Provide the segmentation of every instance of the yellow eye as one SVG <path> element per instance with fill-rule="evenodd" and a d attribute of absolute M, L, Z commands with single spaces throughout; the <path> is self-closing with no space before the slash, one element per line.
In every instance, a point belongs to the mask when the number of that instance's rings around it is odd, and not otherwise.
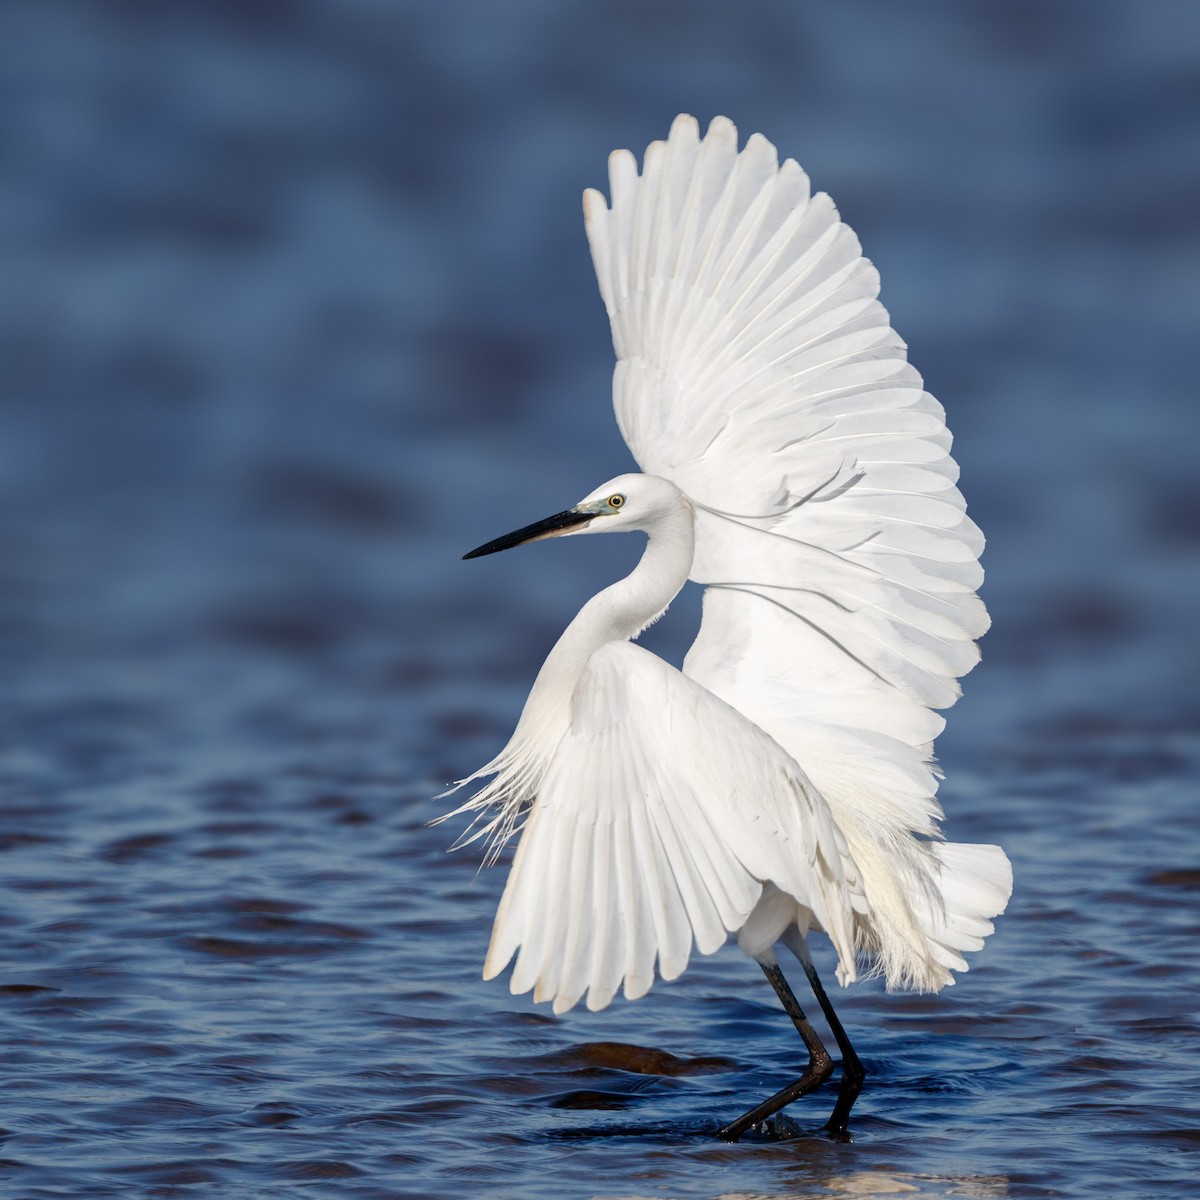
<path fill-rule="evenodd" d="M 607 504 L 614 509 L 619 509 L 625 502 L 625 496 L 621 494 L 614 494 L 608 498 Z"/>

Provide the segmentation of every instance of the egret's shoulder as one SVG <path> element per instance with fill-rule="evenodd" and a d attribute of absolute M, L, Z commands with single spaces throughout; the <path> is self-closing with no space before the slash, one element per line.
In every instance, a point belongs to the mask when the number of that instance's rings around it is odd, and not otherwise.
<path fill-rule="evenodd" d="M 639 671 L 644 671 L 656 676 L 681 674 L 678 670 L 655 654 L 641 646 L 629 641 L 612 641 L 598 648 L 591 656 L 586 670 L 600 674 L 632 674 Z"/>
<path fill-rule="evenodd" d="M 773 757 L 799 775 L 803 774 L 787 752 L 757 725 L 706 688 L 652 652 L 632 642 L 612 642 L 596 650 L 590 658 L 573 697 L 571 730 L 585 735 L 632 722 L 644 732 L 658 731 L 666 738 L 700 722 L 713 738 L 741 751 L 753 747 L 755 752 Z"/>
<path fill-rule="evenodd" d="M 631 713 L 661 708 L 676 681 L 685 679 L 680 672 L 653 653 L 631 642 L 615 641 L 602 646 L 591 655 L 576 687 L 572 701 L 572 728 L 578 731 L 595 731 L 627 720 Z"/>

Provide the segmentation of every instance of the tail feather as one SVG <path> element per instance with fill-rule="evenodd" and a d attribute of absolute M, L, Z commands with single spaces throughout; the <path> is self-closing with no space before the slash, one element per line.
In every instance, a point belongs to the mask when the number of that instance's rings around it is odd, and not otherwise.
<path fill-rule="evenodd" d="M 918 916 L 932 958 L 950 970 L 967 971 L 969 966 L 961 954 L 981 949 L 985 938 L 995 930 L 991 919 L 1004 911 L 1012 891 L 1012 869 L 1008 858 L 999 846 L 955 843 L 936 843 L 931 846 L 940 871 L 935 880 L 944 904 L 941 910 L 926 904 Z"/>

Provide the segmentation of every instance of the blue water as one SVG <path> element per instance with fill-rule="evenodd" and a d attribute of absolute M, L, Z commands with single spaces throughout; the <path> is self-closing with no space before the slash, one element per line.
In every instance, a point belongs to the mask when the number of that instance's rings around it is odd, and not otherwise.
<path fill-rule="evenodd" d="M 838 1195 L 1136 1197 L 1200 1196 L 1198 855 L 1200 479 L 1196 469 L 1196 315 L 1200 310 L 1200 11 L 1183 2 L 780 5 L 767 0 L 618 3 L 63 3 L 11 0 L 0 13 L 0 1133 L 0 1195 L 18 1197 L 801 1197 Z M 637 1003 L 557 1019 L 478 976 L 503 873 L 447 848 L 430 796 L 489 757 L 507 736 L 540 659 L 580 603 L 633 561 L 637 539 L 579 539 L 461 564 L 469 546 L 563 507 L 630 464 L 607 403 L 611 353 L 580 226 L 579 190 L 603 183 L 607 151 L 662 136 L 680 109 L 762 130 L 832 192 L 883 273 L 885 303 L 951 421 L 971 512 L 988 534 L 986 597 L 996 622 L 940 746 L 951 836 L 1004 843 L 1017 875 L 1011 909 L 959 985 L 938 997 L 887 996 L 873 983 L 834 996 L 870 1074 L 847 1145 L 817 1137 L 832 1092 L 793 1105 L 797 1139 L 725 1146 L 712 1131 L 797 1074 L 799 1043 L 756 967 L 728 948 Z M 678 661 L 695 627 L 697 598 L 684 594 L 647 643 Z"/>

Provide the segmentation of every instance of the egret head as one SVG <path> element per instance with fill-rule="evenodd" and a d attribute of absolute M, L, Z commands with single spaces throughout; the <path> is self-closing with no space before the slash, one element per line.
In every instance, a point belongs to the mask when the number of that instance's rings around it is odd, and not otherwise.
<path fill-rule="evenodd" d="M 462 557 L 468 560 L 533 541 L 581 533 L 616 532 L 652 529 L 659 519 L 669 511 L 677 511 L 684 500 L 682 493 L 670 482 L 659 477 L 637 473 L 629 473 L 615 477 L 599 487 L 571 508 L 482 545 Z"/>

